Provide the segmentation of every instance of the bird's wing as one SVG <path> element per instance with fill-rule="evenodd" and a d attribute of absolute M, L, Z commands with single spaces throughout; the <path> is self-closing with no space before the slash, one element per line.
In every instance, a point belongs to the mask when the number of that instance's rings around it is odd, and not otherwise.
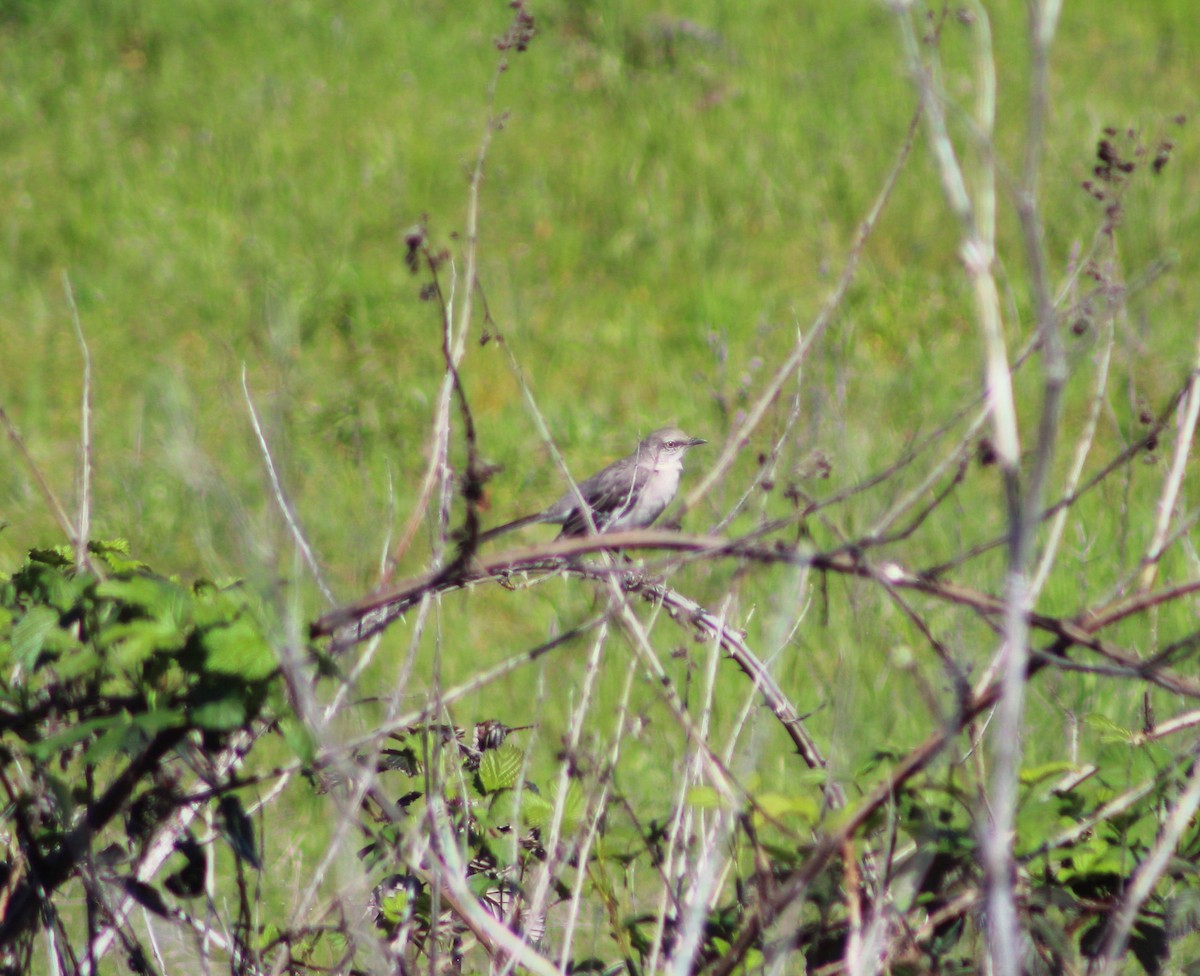
<path fill-rule="evenodd" d="M 579 490 L 590 509 L 597 531 L 602 532 L 616 518 L 633 507 L 651 473 L 648 468 L 635 464 L 622 471 L 605 470 L 579 484 Z M 573 491 L 566 496 L 572 508 L 562 524 L 561 536 L 579 536 L 589 532 L 587 521 L 577 504 L 575 495 Z"/>

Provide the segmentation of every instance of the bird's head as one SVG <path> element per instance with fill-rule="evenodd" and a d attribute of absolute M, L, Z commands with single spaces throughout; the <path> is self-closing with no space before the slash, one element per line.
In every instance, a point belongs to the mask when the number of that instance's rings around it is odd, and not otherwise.
<path fill-rule="evenodd" d="M 683 456 L 690 448 L 707 443 L 704 439 L 690 436 L 678 427 L 666 427 L 655 431 L 642 440 L 638 452 L 655 459 L 656 463 L 669 462 L 675 460 L 681 461 Z"/>

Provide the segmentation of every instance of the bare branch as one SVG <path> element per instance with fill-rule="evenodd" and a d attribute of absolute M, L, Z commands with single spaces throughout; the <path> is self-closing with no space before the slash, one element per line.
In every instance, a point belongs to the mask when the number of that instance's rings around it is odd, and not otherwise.
<path fill-rule="evenodd" d="M 1116 911 L 1111 915 L 1102 943 L 1103 948 L 1095 972 L 1101 976 L 1116 973 L 1127 946 L 1130 932 L 1144 903 L 1167 868 L 1183 834 L 1190 826 L 1200 804 L 1200 763 L 1194 763 L 1180 796 L 1170 811 L 1162 828 L 1152 847 L 1137 867 Z M 1193 762 L 1197 757 L 1197 750 L 1193 749 L 1192 756 Z"/>
<path fill-rule="evenodd" d="M 1153 585 L 1157 572 L 1158 563 L 1165 550 L 1164 544 L 1167 537 L 1185 472 L 1200 410 L 1200 341 L 1198 341 L 1197 357 L 1186 389 L 1172 461 L 1158 505 L 1156 523 L 1152 540 L 1142 561 L 1143 569 L 1139 582 L 1139 589 L 1146 589 Z"/>
<path fill-rule="evenodd" d="M 299 519 L 281 481 L 248 385 L 247 369 L 243 363 L 242 376 L 242 387 L 252 426 L 262 454 L 277 505 L 284 517 L 297 548 L 327 603 L 334 606 L 337 601 L 325 580 L 319 563 L 299 523 Z"/>
<path fill-rule="evenodd" d="M 726 473 L 784 387 L 789 378 L 801 365 L 816 342 L 820 340 L 833 320 L 855 275 L 866 244 L 891 194 L 897 180 L 910 154 L 922 113 L 922 106 L 918 105 L 911 119 L 903 142 L 877 196 L 867 214 L 859 225 L 838 282 L 826 300 L 808 332 L 799 336 L 792 352 L 776 371 L 756 402 L 747 410 L 745 419 L 727 442 L 718 458 L 704 479 L 689 492 L 681 503 L 680 514 L 693 509 L 698 503 Z"/>
<path fill-rule="evenodd" d="M 92 383 L 91 358 L 68 274 L 64 271 L 62 276 L 65 295 L 71 312 L 72 323 L 80 350 L 83 365 L 82 382 L 80 446 L 81 454 L 80 493 L 77 528 L 72 540 L 77 571 L 94 568 L 88 552 L 90 534 L 92 471 L 92 436 L 91 431 L 92 409 Z"/>

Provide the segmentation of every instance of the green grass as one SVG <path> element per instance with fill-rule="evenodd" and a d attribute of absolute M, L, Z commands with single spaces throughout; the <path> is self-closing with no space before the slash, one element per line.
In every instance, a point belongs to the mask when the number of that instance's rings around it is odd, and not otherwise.
<path fill-rule="evenodd" d="M 390 469 L 401 517 L 411 503 L 438 366 L 436 317 L 401 264 L 403 231 L 425 212 L 441 240 L 462 223 L 466 170 L 482 132 L 492 36 L 503 30 L 503 10 L 474 28 L 444 12 L 364 7 L 349 16 L 318 4 L 271 8 L 212 3 L 187 15 L 126 4 L 58 4 L 11 19 L 3 34 L 7 135 L 2 167 L 6 241 L 3 400 L 58 488 L 68 495 L 75 467 L 79 364 L 58 275 L 69 273 L 96 363 L 97 532 L 132 536 L 139 549 L 184 572 L 246 573 L 279 538 L 239 394 L 238 371 L 245 360 L 303 518 L 342 593 L 366 584 L 376 561 Z M 813 315 L 900 140 L 915 96 L 900 64 L 894 26 L 880 6 L 802 13 L 785 4 L 737 15 L 698 5 L 685 13 L 712 36 L 664 38 L 670 19 L 604 3 L 537 9 L 543 33 L 501 81 L 497 106 L 512 113 L 489 158 L 482 225 L 483 280 L 495 319 L 518 355 L 571 462 L 583 471 L 625 450 L 635 432 L 672 418 L 718 439 L 726 424 L 713 403 L 719 393 L 734 407 L 755 355 L 771 363 Z M 872 242 L 844 315 L 806 377 L 817 413 L 810 436 L 834 458 L 834 489 L 888 463 L 898 440 L 974 389 L 979 368 L 969 307 L 934 175 L 921 143 Z M 1068 247 L 1093 233 L 1098 208 L 1080 189 L 1100 125 L 1172 131 L 1178 159 L 1131 204 L 1121 243 L 1130 268 L 1173 253 L 1173 272 L 1134 303 L 1168 339 L 1122 364 L 1156 408 L 1183 367 L 1196 261 L 1183 246 L 1197 224 L 1192 126 L 1172 130 L 1169 116 L 1194 110 L 1182 81 L 1191 62 L 1184 7 L 1159 4 L 1154 21 L 1096 9 L 1061 26 L 1045 181 L 1049 257 L 1060 269 Z M 465 373 L 487 455 L 507 468 L 492 488 L 498 518 L 558 490 L 548 459 L 521 456 L 533 433 L 500 349 L 472 350 Z M 1023 24 L 1016 10 L 995 17 L 1004 143 L 1018 146 L 1022 129 Z M 7 466 L 2 544 L 7 562 L 55 530 L 17 465 Z M 947 23 L 948 60 L 968 58 L 965 30 Z M 709 335 L 723 335 L 728 362 L 716 362 Z M 1020 261 L 1009 218 L 1001 242 Z M 1028 323 L 1027 295 L 1011 296 Z M 969 101 L 968 78 L 951 92 Z"/>
<path fill-rule="evenodd" d="M 402 232 L 426 212 L 439 239 L 461 226 L 466 174 L 486 113 L 483 96 L 504 11 L 471 28 L 444 11 L 363 6 L 352 17 L 315 3 L 274 8 L 210 3 L 187 15 L 126 4 L 16 6 L 4 33 L 6 147 L 0 177 L 6 216 L 4 401 L 60 486 L 71 484 L 79 364 L 58 276 L 69 273 L 97 364 L 98 518 L 186 569 L 210 560 L 191 520 L 177 518 L 180 500 L 224 486 L 246 505 L 258 505 L 258 466 L 237 391 L 241 361 L 273 412 L 305 519 L 338 579 L 360 584 L 374 559 L 345 536 L 383 511 L 387 462 L 402 487 L 413 480 L 437 362 L 436 319 L 400 263 Z M 712 35 L 662 39 L 672 20 L 613 3 L 537 9 L 543 34 L 501 81 L 497 107 L 512 113 L 489 158 L 481 233 L 484 282 L 495 318 L 530 374 L 549 418 L 582 470 L 626 449 L 634 433 L 671 418 L 719 436 L 711 389 L 720 376 L 705 337 L 727 335 L 731 387 L 756 354 L 771 362 L 815 312 L 900 139 L 915 96 L 899 63 L 895 26 L 879 6 L 804 13 L 782 4 L 741 15 L 699 5 L 681 12 Z M 974 385 L 977 356 L 953 236 L 922 144 L 882 222 L 829 348 L 841 351 L 851 443 L 832 447 L 871 457 L 934 410 L 926 393 L 938 389 L 950 403 Z M 1119 7 L 1068 12 L 1061 30 L 1045 178 L 1048 255 L 1059 269 L 1072 242 L 1090 237 L 1098 209 L 1080 189 L 1102 124 L 1156 133 L 1195 97 L 1183 83 L 1194 52 L 1181 5 L 1156 4 L 1155 15 L 1121 20 Z M 1178 260 L 1167 280 L 1142 297 L 1158 331 L 1186 336 L 1194 259 L 1183 246 L 1197 223 L 1192 126 L 1173 131 L 1178 158 L 1131 207 L 1121 247 L 1131 269 L 1170 254 Z M 501 351 L 473 351 L 466 374 L 489 456 L 507 464 L 502 493 L 521 471 L 517 449 L 533 435 Z M 996 14 L 1003 145 L 1017 145 L 1022 131 L 1023 13 Z M 52 530 L 41 504 L 7 502 L 6 560 Z M 1150 398 L 1179 373 L 1175 342 L 1160 342 L 1150 362 L 1131 357 Z M 213 549 L 234 552 L 242 532 L 226 513 L 213 511 Z M 946 24 L 948 58 L 966 57 L 964 28 Z M 1004 220 L 1001 252 L 1019 263 L 1011 218 Z M 1017 264 L 1015 306 L 1030 318 Z M 14 470 L 5 497 L 24 493 Z M 883 412 L 896 428 L 873 426 Z"/>
<path fill-rule="evenodd" d="M 402 525 L 414 503 L 441 366 L 438 314 L 404 266 L 404 233 L 427 214 L 433 239 L 460 252 L 469 171 L 490 112 L 485 98 L 508 8 L 364 2 L 154 4 L 0 2 L 0 400 L 57 492 L 73 505 L 82 371 L 61 278 L 68 275 L 94 361 L 95 535 L 131 537 L 137 553 L 167 572 L 246 577 L 266 592 L 300 573 L 269 492 L 240 393 L 243 363 L 292 499 L 339 597 L 349 599 L 373 584 L 387 519 Z M 628 450 L 639 433 L 675 421 L 719 444 L 797 334 L 810 326 L 899 147 L 916 101 L 892 17 L 882 4 L 689 3 L 656 13 L 637 3 L 559 0 L 533 6 L 540 34 L 499 80 L 495 109 L 509 113 L 486 162 L 480 231 L 481 280 L 491 314 L 523 369 L 572 470 L 581 475 Z M 1066 5 L 1056 45 L 1042 184 L 1047 258 L 1058 283 L 1074 246 L 1088 247 L 1104 212 L 1083 190 L 1103 127 L 1134 128 L 1150 149 L 1170 137 L 1175 155 L 1160 176 L 1136 175 L 1119 235 L 1120 260 L 1131 280 L 1161 261 L 1169 270 L 1130 294 L 1115 353 L 1111 402 L 1096 445 L 1102 459 L 1138 435 L 1137 410 L 1161 411 L 1191 365 L 1200 292 L 1200 177 L 1195 73 L 1200 47 L 1190 0 L 1134 6 L 1109 1 Z M 956 253 L 958 238 L 922 135 L 872 239 L 838 320 L 804 368 L 799 453 L 818 448 L 832 459 L 832 477 L 805 489 L 829 495 L 891 465 L 909 436 L 931 430 L 980 389 L 981 362 L 970 296 Z M 776 671 L 842 774 L 851 777 L 881 742 L 909 747 L 930 729 L 924 694 L 946 697 L 922 638 L 874 586 L 838 578 L 813 591 L 803 627 L 781 646 L 794 574 L 776 569 L 739 581 L 737 608 L 763 656 L 778 652 Z M 593 593 L 557 580 L 527 594 L 492 589 L 446 598 L 417 652 L 412 692 L 435 677 L 448 686 L 592 612 Z M 562 489 L 511 374 L 503 348 L 471 345 L 463 371 L 485 458 L 504 467 L 490 485 L 488 522 L 536 508 Z M 1011 349 L 1029 338 L 1033 314 L 1010 190 L 1023 150 L 1027 62 L 1023 3 L 992 4 L 999 92 L 1000 276 Z M 1123 547 L 1114 518 L 1127 494 L 1115 479 L 1079 510 L 1045 606 L 1064 614 L 1103 593 L 1135 565 L 1142 536 Z M 560 652 L 461 707 L 459 717 L 541 720 L 547 769 L 583 664 L 580 648 Z M 908 565 L 928 566 L 1003 530 L 1002 495 L 995 470 L 972 467 L 956 496 L 957 519 L 941 519 L 895 549 Z M 1048 734 L 1030 740 L 1031 760 L 1057 754 L 1066 717 L 1096 711 L 1136 728 L 1141 693 L 1093 679 L 1040 684 L 1030 707 Z M 59 539 L 58 529 L 10 447 L 0 458 L 0 569 L 11 569 L 28 547 Z M 966 147 L 975 90 L 969 29 L 952 16 L 943 26 L 952 131 Z M 643 748 L 629 751 L 625 782 L 663 796 L 680 742 L 652 724 Z M 994 651 L 995 637 L 965 610 L 933 608 L 929 618 L 958 656 L 980 668 Z M 1066 446 L 1086 411 L 1094 337 L 1071 338 Z M 851 536 L 873 522 L 892 499 L 868 495 L 829 512 L 838 530 Z M 360 691 L 386 688 L 413 635 L 398 625 Z M 677 584 L 703 603 L 727 591 L 731 567 L 688 569 Z M 1133 466 L 1132 511 L 1152 511 L 1166 456 Z M 962 581 L 999 593 L 1004 561 L 996 552 L 963 569 Z M 761 776 L 789 776 L 776 731 L 764 721 Z M 741 676 L 722 668 L 719 723 L 727 723 L 747 689 Z M 1031 422 L 1039 402 L 1036 360 L 1017 380 L 1022 418 Z M 609 651 L 600 699 L 615 702 L 629 660 Z M 699 531 L 738 494 L 731 487 L 687 519 Z M 696 646 L 666 666 L 681 683 L 705 651 Z M 425 565 L 430 536 L 423 531 L 401 570 Z M 1192 624 L 1165 614 L 1157 640 L 1164 644 Z M 1116 636 L 1151 652 L 1142 620 Z M 654 689 L 640 687 L 634 708 L 654 713 Z M 817 545 L 837 544 L 833 530 L 814 524 Z M 307 585 L 301 615 L 322 609 Z M 782 515 L 790 506 L 773 496 L 762 511 Z M 664 651 L 681 638 L 660 622 Z M 753 470 L 750 450 L 728 484 Z M 782 410 L 752 444 L 763 449 Z M 690 478 L 716 455 L 696 453 Z"/>

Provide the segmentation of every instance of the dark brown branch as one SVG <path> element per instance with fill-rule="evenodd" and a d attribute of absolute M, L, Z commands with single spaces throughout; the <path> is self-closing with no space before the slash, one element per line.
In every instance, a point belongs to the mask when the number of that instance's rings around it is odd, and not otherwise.
<path fill-rule="evenodd" d="M 595 536 L 564 539 L 541 546 L 501 554 L 460 566 L 456 564 L 423 575 L 319 618 L 311 627 L 312 637 L 332 637 L 331 650 L 338 653 L 380 632 L 429 593 L 444 593 L 486 580 L 503 579 L 515 573 L 557 569 L 571 573 L 570 559 L 604 550 L 657 550 L 681 553 L 693 558 L 738 558 L 760 563 L 802 566 L 826 572 L 867 578 L 895 588 L 914 590 L 969 609 L 990 622 L 1005 613 L 1004 600 L 975 589 L 910 573 L 894 562 L 869 563 L 855 553 L 809 553 L 790 545 L 752 545 L 739 540 L 691 536 L 655 530 L 639 530 Z M 1175 693 L 1200 699 L 1200 682 L 1165 670 L 1145 671 L 1145 661 L 1096 635 L 1110 620 L 1101 616 L 1095 623 L 1086 612 L 1069 619 L 1031 612 L 1028 625 L 1063 641 L 1063 651 L 1072 646 L 1084 647 L 1107 659 L 1143 674 L 1146 680 Z"/>
<path fill-rule="evenodd" d="M 161 731 L 122 771 L 110 784 L 107 790 L 88 807 L 82 822 L 63 838 L 56 849 L 41 859 L 36 878 L 22 880 L 16 887 L 0 921 L 0 945 L 7 944 L 34 923 L 41 898 L 61 886 L 70 876 L 85 854 L 91 837 L 111 820 L 122 808 L 137 787 L 162 758 L 182 740 L 186 731 L 180 727 Z"/>

